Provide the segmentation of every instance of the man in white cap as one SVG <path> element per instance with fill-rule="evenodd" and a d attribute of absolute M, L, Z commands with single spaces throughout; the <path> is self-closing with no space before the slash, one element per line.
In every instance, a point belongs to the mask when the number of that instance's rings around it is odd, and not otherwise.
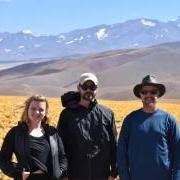
<path fill-rule="evenodd" d="M 180 180 L 180 131 L 177 123 L 174 117 L 168 113 L 157 108 L 157 99 L 165 94 L 166 89 L 164 85 L 157 82 L 153 76 L 148 75 L 143 78 L 142 83 L 138 84 L 134 87 L 134 92 L 135 96 L 141 99 L 143 104 L 143 107 L 129 114 L 125 119 L 122 126 L 118 142 L 118 149 L 117 153 L 118 165 L 118 172 L 121 180 Z"/>
<path fill-rule="evenodd" d="M 114 117 L 113 112 L 109 109 L 97 103 L 96 98 L 98 83 L 98 79 L 94 74 L 90 73 L 85 73 L 80 76 L 79 82 L 77 87 L 79 96 L 79 100 L 76 95 L 71 92 L 63 96 L 69 102 L 63 103 L 67 107 L 61 112 L 57 128 L 59 133 L 61 136 L 65 147 L 65 151 L 67 155 L 68 161 L 68 169 L 67 176 L 69 180 L 114 180 L 117 175 L 116 160 L 116 149 L 117 144 L 116 139 L 116 130 Z M 67 96 L 69 95 L 73 96 L 70 98 Z"/>

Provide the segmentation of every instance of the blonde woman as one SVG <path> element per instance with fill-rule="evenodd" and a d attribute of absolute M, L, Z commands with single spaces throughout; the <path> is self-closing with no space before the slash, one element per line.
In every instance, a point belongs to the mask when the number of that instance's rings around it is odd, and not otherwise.
<path fill-rule="evenodd" d="M 24 111 L 22 114 L 21 120 L 18 125 L 12 128 L 7 134 L 4 140 L 0 153 L 0 168 L 6 175 L 15 179 L 30 180 L 55 180 L 60 178 L 67 167 L 67 163 L 62 142 L 55 128 L 50 126 L 49 127 L 48 108 L 49 106 L 46 98 L 40 95 L 34 95 L 26 100 L 25 105 Z M 11 161 L 12 155 L 14 153 L 17 159 L 17 163 Z"/>

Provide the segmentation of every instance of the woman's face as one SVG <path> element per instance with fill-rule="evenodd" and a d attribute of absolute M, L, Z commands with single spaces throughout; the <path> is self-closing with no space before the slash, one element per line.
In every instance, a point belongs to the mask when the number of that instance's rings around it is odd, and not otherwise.
<path fill-rule="evenodd" d="M 40 123 L 43 119 L 47 113 L 46 104 L 46 102 L 40 101 L 32 101 L 29 106 L 28 112 L 28 116 L 30 121 L 30 123 Z"/>

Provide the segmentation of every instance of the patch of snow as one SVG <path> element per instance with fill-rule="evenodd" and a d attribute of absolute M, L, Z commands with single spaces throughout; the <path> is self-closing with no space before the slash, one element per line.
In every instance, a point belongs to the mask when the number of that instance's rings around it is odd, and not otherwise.
<path fill-rule="evenodd" d="M 28 29 L 26 30 L 21 31 L 25 34 L 32 34 L 32 31 Z"/>
<path fill-rule="evenodd" d="M 100 29 L 96 34 L 98 40 L 102 40 L 106 38 L 107 36 L 108 38 L 108 34 L 106 33 L 106 29 L 104 28 L 102 29 Z"/>
<path fill-rule="evenodd" d="M 175 21 L 178 19 L 170 19 L 170 21 L 174 22 Z"/>
<path fill-rule="evenodd" d="M 160 34 L 156 34 L 154 38 L 155 39 L 163 38 L 165 36 L 162 34 L 158 35 Z"/>
<path fill-rule="evenodd" d="M 169 20 L 171 21 L 178 21 L 180 19 L 180 15 L 179 17 Z"/>
<path fill-rule="evenodd" d="M 35 44 L 34 47 L 37 48 L 41 47 L 41 45 L 39 44 Z"/>
<path fill-rule="evenodd" d="M 63 35 L 61 35 L 57 38 L 64 40 L 67 38 Z"/>
<path fill-rule="evenodd" d="M 6 48 L 3 50 L 7 53 L 13 51 L 10 49 Z"/>
<path fill-rule="evenodd" d="M 25 46 L 22 45 L 18 46 L 18 49 L 23 49 L 24 47 Z"/>
<path fill-rule="evenodd" d="M 166 33 L 170 32 L 168 30 L 168 29 L 167 30 L 166 28 L 162 30 Z"/>
<path fill-rule="evenodd" d="M 141 22 L 143 25 L 152 27 L 156 26 L 156 22 L 155 24 L 154 22 L 143 19 L 141 19 Z"/>
<path fill-rule="evenodd" d="M 18 53 L 17 56 L 22 56 L 22 54 L 20 53 Z"/>
<path fill-rule="evenodd" d="M 79 39 L 79 41 L 83 40 L 84 38 L 82 35 Z"/>
<path fill-rule="evenodd" d="M 37 37 L 41 37 L 43 35 L 39 34 L 35 34 L 32 36 Z"/>
<path fill-rule="evenodd" d="M 139 44 L 140 43 L 135 43 L 131 45 L 135 47 L 138 46 Z"/>
<path fill-rule="evenodd" d="M 64 44 L 70 44 L 74 43 L 74 40 L 70 41 L 69 41 Z"/>

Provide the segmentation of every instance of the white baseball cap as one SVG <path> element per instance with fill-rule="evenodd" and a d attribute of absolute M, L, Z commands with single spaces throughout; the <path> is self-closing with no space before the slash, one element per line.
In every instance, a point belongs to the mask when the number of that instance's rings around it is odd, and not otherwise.
<path fill-rule="evenodd" d="M 98 85 L 98 80 L 96 76 L 92 73 L 85 73 L 81 74 L 79 82 L 79 84 L 83 85 L 85 82 L 89 80 L 90 81 L 91 81 L 96 85 Z"/>

